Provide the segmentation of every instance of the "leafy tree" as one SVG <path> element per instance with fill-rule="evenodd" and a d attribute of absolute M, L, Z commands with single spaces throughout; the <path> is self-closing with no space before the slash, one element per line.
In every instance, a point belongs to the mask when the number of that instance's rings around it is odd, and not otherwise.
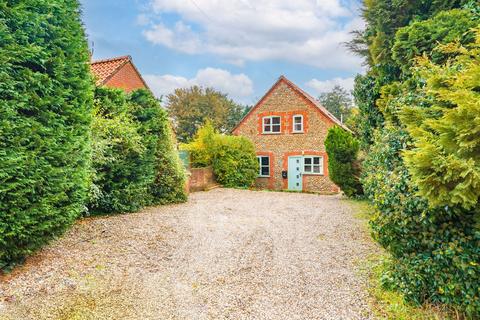
<path fill-rule="evenodd" d="M 186 89 L 178 89 L 172 94 L 168 95 L 168 102 L 165 106 L 173 120 L 177 136 L 180 141 L 185 143 L 191 140 L 195 135 L 197 131 L 207 120 L 211 121 L 215 129 L 222 133 L 228 132 L 242 119 L 244 107 L 237 104 L 226 95 L 211 88 L 203 88 L 196 86 Z"/>
<path fill-rule="evenodd" d="M 328 160 L 329 175 L 333 182 L 337 184 L 348 197 L 356 196 L 363 194 L 362 186 L 359 180 L 360 178 L 360 170 L 357 158 L 359 150 L 359 142 L 355 139 L 351 133 L 337 126 L 333 126 L 329 131 L 325 141 L 325 145 L 329 161 Z"/>
<path fill-rule="evenodd" d="M 329 92 L 322 93 L 319 97 L 319 100 L 323 106 L 337 118 L 337 119 L 345 121 L 350 117 L 351 113 L 352 103 L 352 99 L 349 93 L 342 87 L 337 85 Z"/>
<path fill-rule="evenodd" d="M 114 213 L 135 211 L 147 205 L 184 201 L 186 197 L 184 190 L 185 177 L 174 144 L 166 113 L 161 107 L 159 103 L 148 91 L 139 90 L 129 94 L 117 89 L 97 88 L 95 95 L 95 114 L 92 129 L 94 152 L 93 162 L 94 174 L 93 185 L 89 206 L 92 213 Z"/>
<path fill-rule="evenodd" d="M 203 127 L 199 129 L 195 139 L 190 143 L 182 146 L 183 149 L 189 151 L 191 156 L 191 162 L 193 167 L 201 167 L 212 166 L 216 178 L 218 182 L 227 187 L 235 187 L 246 188 L 252 186 L 258 174 L 258 163 L 253 143 L 248 139 L 244 137 L 224 135 L 216 132 L 212 124 L 208 121 Z"/>
<path fill-rule="evenodd" d="M 459 205 L 467 209 L 478 207 L 480 209 L 480 104 L 480 31 L 477 31 L 477 40 L 475 44 L 464 47 L 457 43 L 443 46 L 436 50 L 443 54 L 456 54 L 455 58 L 443 64 L 437 64 L 431 59 L 425 57 L 419 60 L 418 72 L 420 77 L 425 80 L 425 85 L 420 87 L 421 92 L 430 100 L 427 108 L 421 105 L 405 105 L 401 112 L 400 118 L 415 142 L 415 148 L 404 153 L 407 166 L 411 173 L 413 182 L 419 187 L 419 194 L 429 200 L 430 204 L 437 206 L 452 206 Z"/>
<path fill-rule="evenodd" d="M 50 240 L 64 232 L 84 210 L 90 182 L 90 131 L 93 85 L 89 68 L 89 52 L 79 13 L 79 3 L 75 0 L 44 1 L 36 0 L 13 1 L 9 0 L 0 2 L 0 135 L 0 269 L 18 261 Z"/>

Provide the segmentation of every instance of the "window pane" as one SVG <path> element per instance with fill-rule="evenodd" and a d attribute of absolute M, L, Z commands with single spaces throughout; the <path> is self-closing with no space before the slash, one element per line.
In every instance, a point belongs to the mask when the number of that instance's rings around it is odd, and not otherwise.
<path fill-rule="evenodd" d="M 270 175 L 269 174 L 269 167 L 262 167 L 261 170 L 261 175 L 266 176 Z"/>
<path fill-rule="evenodd" d="M 280 124 L 280 117 L 272 117 L 272 123 L 275 124 Z"/>
<path fill-rule="evenodd" d="M 299 116 L 295 117 L 294 118 L 294 123 L 299 124 L 303 123 L 302 122 L 302 117 L 297 117 Z"/>
<path fill-rule="evenodd" d="M 265 125 L 264 127 L 264 131 L 267 132 L 271 132 L 271 126 L 269 125 Z"/>
<path fill-rule="evenodd" d="M 319 163 L 320 165 L 320 157 L 315 157 L 313 158 L 314 162 L 313 163 L 318 165 Z"/>
<path fill-rule="evenodd" d="M 313 168 L 313 172 L 316 173 L 320 173 L 321 171 L 320 170 L 320 166 L 316 165 L 314 165 Z"/>
<path fill-rule="evenodd" d="M 312 164 L 312 158 L 305 158 L 304 161 L 305 165 L 310 164 L 308 165 Z"/>
<path fill-rule="evenodd" d="M 305 172 L 310 173 L 312 172 L 312 166 L 310 165 L 305 165 L 304 170 Z"/>
<path fill-rule="evenodd" d="M 271 119 L 269 118 L 264 118 L 263 121 L 264 119 L 264 124 L 270 124 L 271 123 Z"/>
<path fill-rule="evenodd" d="M 262 163 L 262 165 L 266 165 L 267 167 L 269 164 L 269 157 L 262 157 L 261 161 Z"/>
<path fill-rule="evenodd" d="M 272 132 L 280 132 L 281 130 L 280 131 L 281 126 L 279 125 L 274 125 L 276 124 L 272 125 Z"/>
<path fill-rule="evenodd" d="M 294 130 L 297 131 L 302 131 L 302 125 L 300 124 L 295 124 Z"/>

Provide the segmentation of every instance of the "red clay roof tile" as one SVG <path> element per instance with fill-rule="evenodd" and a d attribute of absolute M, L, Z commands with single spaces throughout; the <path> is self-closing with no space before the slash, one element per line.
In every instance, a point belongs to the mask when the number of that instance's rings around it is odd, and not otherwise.
<path fill-rule="evenodd" d="M 131 56 L 123 56 L 114 58 L 95 61 L 91 62 L 91 68 L 92 72 L 96 78 L 96 84 L 101 85 L 105 83 L 114 73 L 131 60 Z"/>

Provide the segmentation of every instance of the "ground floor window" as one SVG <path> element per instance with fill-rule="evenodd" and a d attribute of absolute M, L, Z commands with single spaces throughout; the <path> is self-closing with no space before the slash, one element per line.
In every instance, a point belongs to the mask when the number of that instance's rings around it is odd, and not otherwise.
<path fill-rule="evenodd" d="M 268 156 L 259 156 L 257 157 L 259 164 L 259 177 L 270 177 L 270 157 Z"/>
<path fill-rule="evenodd" d="M 322 175 L 324 174 L 323 161 L 323 157 L 319 156 L 305 156 L 304 159 L 304 173 L 307 174 L 318 174 Z"/>

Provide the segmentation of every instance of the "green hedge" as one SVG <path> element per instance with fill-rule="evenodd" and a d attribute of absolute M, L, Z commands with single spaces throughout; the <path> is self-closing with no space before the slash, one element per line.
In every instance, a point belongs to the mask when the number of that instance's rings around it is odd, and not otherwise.
<path fill-rule="evenodd" d="M 205 126 L 200 128 L 195 139 L 189 144 L 183 146 L 184 149 L 189 151 L 191 155 L 192 167 L 203 167 L 211 165 L 217 181 L 221 184 L 227 187 L 232 187 L 247 188 L 252 186 L 258 174 L 258 162 L 253 143 L 245 137 L 229 136 L 216 133 L 211 123 L 207 122 Z"/>
<path fill-rule="evenodd" d="M 139 90 L 129 94 L 117 89 L 97 88 L 95 95 L 95 114 L 93 126 L 94 155 L 93 162 L 94 176 L 89 207 L 91 212 L 97 214 L 115 213 L 136 211 L 147 205 L 186 201 L 185 186 L 185 174 L 174 145 L 173 137 L 166 113 L 161 107 L 158 101 L 147 90 Z"/>
<path fill-rule="evenodd" d="M 64 231 L 84 210 L 89 188 L 90 149 L 90 131 L 93 84 L 89 69 L 89 54 L 84 32 L 80 19 L 78 2 L 74 0 L 42 1 L 37 0 L 1 1 L 0 6 L 0 165 L 0 268 L 8 267 Z"/>
<path fill-rule="evenodd" d="M 325 143 L 326 150 L 328 155 L 328 160 L 329 175 L 333 182 L 339 186 L 345 194 L 349 197 L 357 196 L 363 194 L 362 185 L 360 181 L 360 168 L 357 159 L 359 148 L 359 143 L 351 133 L 337 126 L 335 126 L 329 129 Z"/>

